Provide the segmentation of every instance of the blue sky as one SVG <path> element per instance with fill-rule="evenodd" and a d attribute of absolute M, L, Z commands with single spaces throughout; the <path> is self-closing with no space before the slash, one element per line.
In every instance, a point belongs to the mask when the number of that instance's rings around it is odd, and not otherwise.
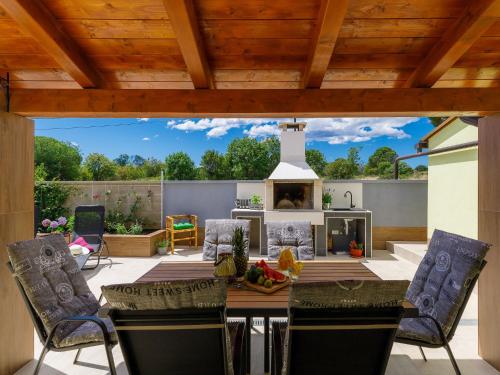
<path fill-rule="evenodd" d="M 113 159 L 123 153 L 140 155 L 146 158 L 151 157 L 163 160 L 170 152 L 186 151 L 193 159 L 198 164 L 203 153 L 208 149 L 215 149 L 224 152 L 228 144 L 236 137 L 251 136 L 261 139 L 277 133 L 276 119 L 172 119 L 165 118 L 152 119 L 104 119 L 72 118 L 70 119 L 35 119 L 35 134 L 49 136 L 78 145 L 84 156 L 94 152 L 102 153 Z M 361 147 L 361 157 L 364 162 L 378 147 L 389 146 L 396 150 L 399 155 L 415 152 L 415 145 L 421 137 L 431 130 L 432 126 L 426 118 L 319 118 L 315 119 L 304 119 L 308 124 L 306 131 L 307 147 L 321 150 L 330 162 L 339 157 L 345 157 L 349 148 L 354 146 Z M 428 163 L 425 157 L 407 161 L 413 166 Z"/>

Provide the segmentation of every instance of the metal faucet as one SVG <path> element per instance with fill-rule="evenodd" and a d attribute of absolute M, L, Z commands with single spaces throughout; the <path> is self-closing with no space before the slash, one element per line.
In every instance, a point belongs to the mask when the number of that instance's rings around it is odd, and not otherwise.
<path fill-rule="evenodd" d="M 348 192 L 350 196 L 350 207 L 351 209 L 356 207 L 355 206 L 353 203 L 352 192 L 348 191 L 346 191 L 344 195 L 344 198 L 348 198 L 347 197 Z"/>

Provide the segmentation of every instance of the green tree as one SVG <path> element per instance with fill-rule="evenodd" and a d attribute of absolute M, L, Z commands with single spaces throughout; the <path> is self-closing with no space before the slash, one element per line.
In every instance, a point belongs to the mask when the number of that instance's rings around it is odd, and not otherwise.
<path fill-rule="evenodd" d="M 351 147 L 350 149 L 349 147 L 347 159 L 351 165 L 352 166 L 354 175 L 357 175 L 361 173 L 362 169 L 362 163 L 359 155 L 361 148 L 362 147 Z"/>
<path fill-rule="evenodd" d="M 253 138 L 246 137 L 244 138 L 235 139 L 229 144 L 226 155 L 228 165 L 232 178 L 245 180 L 252 179 L 260 180 L 269 177 L 270 161 L 268 155 L 268 149 L 264 142 L 260 142 Z"/>
<path fill-rule="evenodd" d="M 266 148 L 268 160 L 269 160 L 268 165 L 268 171 L 267 176 L 271 174 L 274 169 L 276 168 L 280 161 L 280 141 L 277 136 L 273 136 L 266 139 L 262 142 Z"/>
<path fill-rule="evenodd" d="M 365 174 L 373 176 L 380 176 L 386 172 L 387 167 L 386 163 L 392 165 L 397 157 L 397 153 L 389 147 L 385 146 L 379 148 L 369 157 L 368 162 L 365 167 Z"/>
<path fill-rule="evenodd" d="M 201 159 L 199 175 L 199 179 L 218 180 L 222 180 L 228 178 L 227 162 L 225 156 L 221 153 L 215 150 L 207 150 L 203 155 Z"/>
<path fill-rule="evenodd" d="M 130 163 L 131 157 L 127 154 L 121 154 L 116 158 L 114 160 L 115 164 L 116 164 L 119 166 L 124 166 Z"/>
<path fill-rule="evenodd" d="M 35 170 L 35 182 L 38 182 L 47 181 L 48 172 L 47 172 L 44 164 L 42 163 L 38 165 L 36 165 Z"/>
<path fill-rule="evenodd" d="M 129 164 L 128 164 L 124 166 L 117 166 L 116 169 L 115 173 L 118 179 L 121 180 L 138 180 L 142 179 L 146 177 L 143 169 Z"/>
<path fill-rule="evenodd" d="M 420 172 L 426 172 L 428 171 L 428 167 L 424 165 L 418 165 L 415 167 L 415 171 Z"/>
<path fill-rule="evenodd" d="M 187 153 L 183 152 L 177 152 L 171 154 L 167 156 L 165 160 L 166 174 L 166 179 L 171 180 L 192 180 L 196 178 L 196 168 L 194 163 Z"/>
<path fill-rule="evenodd" d="M 87 156 L 84 162 L 83 166 L 86 172 L 86 175 L 91 179 L 95 181 L 99 181 L 110 180 L 115 177 L 116 165 L 109 159 L 105 155 L 97 153 L 92 153 Z"/>
<path fill-rule="evenodd" d="M 431 124 L 435 127 L 439 126 L 443 121 L 447 119 L 447 117 L 430 117 L 428 118 Z"/>
<path fill-rule="evenodd" d="M 325 174 L 327 178 L 332 179 L 350 179 L 354 177 L 354 171 L 351 162 L 344 158 L 337 158 L 336 160 L 326 166 L 325 170 Z"/>
<path fill-rule="evenodd" d="M 382 161 L 378 167 L 378 177 L 382 179 L 394 179 L 394 164 L 387 161 Z M 403 161 L 399 163 L 399 178 L 402 179 L 408 178 L 413 176 L 414 172 L 410 165 Z"/>
<path fill-rule="evenodd" d="M 324 176 L 325 174 L 325 169 L 328 163 L 327 162 L 324 155 L 321 151 L 314 149 L 307 149 L 305 152 L 305 156 L 307 164 L 320 176 Z"/>
<path fill-rule="evenodd" d="M 161 172 L 164 168 L 165 167 L 163 163 L 159 160 L 154 158 L 149 158 L 144 161 L 144 162 L 141 167 L 141 168 L 144 172 L 145 177 L 148 178 L 152 178 L 159 179 L 161 174 Z"/>
<path fill-rule="evenodd" d="M 138 155 L 134 155 L 132 156 L 131 157 L 131 163 L 136 166 L 141 166 L 145 163 L 145 159 L 142 156 Z"/>
<path fill-rule="evenodd" d="M 71 145 L 70 143 L 62 142 L 53 138 L 44 136 L 35 136 L 35 166 L 43 164 L 47 173 L 46 179 L 51 180 L 78 180 L 80 176 L 80 166 L 82 159 L 82 157 L 78 147 Z"/>

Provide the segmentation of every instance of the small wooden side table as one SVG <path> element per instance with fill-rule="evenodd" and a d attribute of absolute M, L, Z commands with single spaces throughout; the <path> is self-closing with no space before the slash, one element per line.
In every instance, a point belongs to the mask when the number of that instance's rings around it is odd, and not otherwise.
<path fill-rule="evenodd" d="M 190 245 L 191 247 L 194 239 L 194 246 L 197 247 L 198 245 L 198 222 L 197 215 L 173 215 L 166 217 L 166 240 L 170 242 L 171 250 L 171 254 L 174 254 L 174 245 L 176 241 L 180 241 L 189 240 Z M 194 228 L 182 229 L 175 229 L 173 225 L 181 221 L 188 222 L 194 225 Z M 192 235 L 185 237 L 186 236 L 176 238 L 176 234 L 189 233 Z"/>

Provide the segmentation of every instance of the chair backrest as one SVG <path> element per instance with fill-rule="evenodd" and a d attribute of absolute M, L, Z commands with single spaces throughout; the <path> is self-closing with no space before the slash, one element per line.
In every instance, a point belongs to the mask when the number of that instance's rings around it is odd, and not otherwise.
<path fill-rule="evenodd" d="M 84 205 L 75 207 L 75 218 L 73 234 L 73 240 L 79 237 L 83 237 L 89 244 L 100 244 L 104 233 L 105 213 L 105 208 L 101 205 Z"/>
<path fill-rule="evenodd" d="M 99 308 L 99 304 L 90 290 L 62 235 L 55 234 L 36 239 L 9 244 L 7 249 L 16 282 L 27 305 L 33 321 L 41 340 L 45 339 L 48 333 L 60 320 L 77 315 L 94 315 Z M 83 323 L 77 323 L 60 324 L 52 340 L 55 345 Z"/>
<path fill-rule="evenodd" d="M 205 237 L 203 251 L 203 260 L 215 260 L 219 254 L 232 253 L 232 239 L 235 228 L 242 227 L 244 231 L 244 237 L 246 241 L 245 254 L 249 257 L 249 248 L 250 222 L 249 220 L 231 219 L 207 219 L 205 222 Z"/>
<path fill-rule="evenodd" d="M 407 293 L 407 299 L 417 307 L 422 315 L 429 315 L 435 318 L 440 324 L 445 335 L 450 339 L 453 335 L 472 291 L 481 271 L 486 263 L 484 259 L 490 245 L 483 242 L 439 230 L 435 230 L 429 244 L 429 248 L 419 266 Z M 433 328 L 433 323 L 429 322 L 429 329 Z M 409 321 L 404 323 L 411 326 L 413 322 Z M 423 325 L 427 323 L 422 321 Z"/>
<path fill-rule="evenodd" d="M 287 248 L 291 248 L 298 260 L 310 260 L 314 259 L 314 248 L 313 244 L 311 223 L 307 221 L 287 221 L 285 222 L 270 222 L 266 224 L 267 228 L 268 252 L 269 258 L 274 260 L 278 258 L 282 249 Z"/>
<path fill-rule="evenodd" d="M 191 374 L 200 373 L 200 366 L 204 366 L 202 373 L 212 375 L 218 374 L 233 375 L 230 345 L 225 318 L 226 287 L 224 281 L 215 279 L 198 279 L 156 283 L 126 284 L 102 287 L 103 294 L 111 308 L 108 313 L 115 327 L 129 373 L 146 375 L 163 373 L 182 374 Z"/>
<path fill-rule="evenodd" d="M 286 352 L 284 356 L 284 374 L 321 374 L 325 373 L 346 374 L 384 374 L 397 330 L 404 311 L 402 304 L 409 282 L 405 281 L 340 281 L 342 282 L 300 283 L 292 286 L 289 299 L 289 323 L 286 338 Z"/>
<path fill-rule="evenodd" d="M 17 287 L 19 291 L 27 309 L 33 324 L 36 332 L 41 342 L 45 342 L 48 336 L 48 334 L 41 320 L 38 316 L 33 306 L 29 300 L 23 287 L 15 273 L 11 261 L 7 262 L 7 266 L 13 277 L 15 281 Z"/>

